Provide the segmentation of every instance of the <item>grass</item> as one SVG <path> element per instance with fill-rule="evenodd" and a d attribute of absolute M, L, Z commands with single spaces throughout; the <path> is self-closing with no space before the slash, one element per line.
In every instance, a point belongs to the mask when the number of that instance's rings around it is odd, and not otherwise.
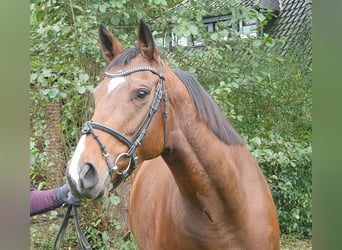
<path fill-rule="evenodd" d="M 281 250 L 312 250 L 312 243 L 311 239 L 299 239 L 294 236 L 288 235 L 282 235 L 281 238 Z"/>

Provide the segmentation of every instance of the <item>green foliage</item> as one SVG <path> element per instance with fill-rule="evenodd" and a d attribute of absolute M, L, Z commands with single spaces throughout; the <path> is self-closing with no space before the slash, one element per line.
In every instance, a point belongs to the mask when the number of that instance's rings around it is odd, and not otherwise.
<path fill-rule="evenodd" d="M 48 162 L 48 149 L 52 142 L 47 139 L 46 133 L 45 108 L 46 104 L 57 101 L 61 103 L 62 120 L 59 128 L 63 134 L 62 143 L 64 155 L 62 160 L 65 164 L 70 159 L 79 137 L 83 122 L 90 119 L 93 109 L 92 92 L 100 80 L 99 76 L 106 64 L 103 59 L 98 44 L 98 28 L 100 23 L 104 23 L 115 35 L 125 48 L 134 46 L 136 38 L 136 29 L 141 17 L 147 22 L 157 37 L 171 31 L 180 37 L 187 36 L 202 43 L 206 49 L 198 49 L 176 46 L 167 49 L 159 47 L 165 56 L 168 64 L 175 68 L 179 68 L 194 74 L 214 98 L 227 116 L 246 140 L 253 154 L 257 159 L 270 185 L 277 208 L 282 232 L 298 235 L 311 236 L 311 205 L 312 201 L 311 172 L 312 165 L 311 156 L 311 112 L 312 106 L 311 73 L 302 50 L 297 50 L 291 55 L 283 57 L 276 51 L 285 41 L 272 39 L 266 34 L 259 38 L 241 39 L 235 28 L 238 21 L 256 17 L 262 27 L 273 14 L 269 13 L 262 14 L 250 8 L 234 8 L 233 19 L 218 24 L 216 33 L 209 33 L 202 21 L 203 17 L 228 13 L 237 1 L 217 1 L 216 7 L 209 1 L 189 1 L 185 4 L 181 1 L 155 0 L 143 1 L 121 0 L 117 1 L 45 0 L 31 1 L 31 79 L 30 100 L 31 130 L 30 147 L 31 157 L 30 174 L 31 182 L 42 187 L 46 183 L 50 183 L 49 174 L 55 167 Z M 108 206 L 115 207 L 119 197 L 112 196 L 103 203 L 103 207 L 89 208 L 87 221 L 83 221 L 87 236 L 94 243 L 94 247 L 99 249 L 115 245 L 117 249 L 136 249 L 134 241 L 125 242 L 121 239 L 113 239 L 110 233 L 119 227 L 114 216 L 106 212 Z M 171 38 L 166 36 L 165 41 L 169 42 Z"/>
<path fill-rule="evenodd" d="M 277 52 L 259 44 L 267 44 L 264 36 L 263 40 L 255 40 L 241 41 L 238 46 L 243 48 L 233 50 L 217 56 L 217 64 L 203 65 L 201 69 L 212 74 L 216 74 L 225 81 L 217 79 L 217 83 L 209 83 L 208 87 L 209 91 L 238 130 L 245 138 L 264 173 L 271 188 L 278 212 L 282 232 L 306 236 L 311 236 L 312 215 L 311 211 L 312 205 L 312 190 L 311 173 L 312 169 L 311 148 L 311 119 L 312 101 L 311 70 L 306 67 L 307 63 L 302 61 L 300 56 L 296 57 L 292 56 L 282 57 L 278 56 Z M 219 61 L 225 62 L 222 69 L 206 69 L 205 67 L 217 66 Z M 273 41 L 274 46 L 283 41 Z M 216 59 L 212 57 L 211 62 Z"/>
<path fill-rule="evenodd" d="M 307 145 L 295 142 L 291 140 L 286 141 L 278 134 L 270 133 L 268 137 L 266 135 L 264 138 L 256 137 L 249 140 L 249 145 L 260 166 L 264 172 L 270 185 L 277 208 L 280 224 L 282 231 L 288 234 L 296 234 L 302 236 L 312 236 L 311 226 L 312 222 L 312 184 L 311 180 L 312 166 L 312 158 L 311 160 L 312 149 L 311 145 Z"/>

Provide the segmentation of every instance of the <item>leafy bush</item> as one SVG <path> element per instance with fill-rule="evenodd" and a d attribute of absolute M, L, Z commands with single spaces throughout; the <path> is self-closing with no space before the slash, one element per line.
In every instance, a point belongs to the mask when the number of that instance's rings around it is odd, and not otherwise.
<path fill-rule="evenodd" d="M 262 139 L 259 137 L 255 137 L 248 141 L 253 154 L 258 161 L 260 166 L 265 174 L 271 188 L 278 212 L 280 225 L 282 232 L 289 234 L 294 234 L 302 236 L 311 236 L 312 232 L 311 228 L 312 222 L 312 184 L 311 180 L 312 166 L 312 158 L 311 160 L 312 149 L 310 145 L 305 145 L 290 141 L 286 141 L 278 135 L 270 134 L 269 136 Z"/>
<path fill-rule="evenodd" d="M 223 74 L 228 74 L 224 81 L 209 85 L 209 90 L 224 111 L 245 138 L 264 173 L 270 185 L 276 205 L 282 232 L 295 234 L 303 236 L 311 236 L 312 183 L 311 179 L 312 165 L 311 152 L 311 110 L 312 106 L 311 99 L 312 94 L 311 71 L 301 59 L 292 56 L 280 57 L 273 51 L 255 48 L 247 57 L 242 56 L 237 60 L 233 60 L 228 57 L 235 58 L 234 54 L 227 55 L 223 60 L 228 61 L 230 66 Z M 254 47 L 253 41 L 248 46 Z"/>

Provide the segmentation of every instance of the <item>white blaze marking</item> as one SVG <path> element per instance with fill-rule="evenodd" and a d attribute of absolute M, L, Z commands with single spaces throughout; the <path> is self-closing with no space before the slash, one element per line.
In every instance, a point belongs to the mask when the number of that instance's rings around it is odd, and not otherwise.
<path fill-rule="evenodd" d="M 117 86 L 124 82 L 125 82 L 125 78 L 123 77 L 116 77 L 112 79 L 111 79 L 108 85 L 108 94 L 114 90 Z"/>
<path fill-rule="evenodd" d="M 81 155 L 85 148 L 85 143 L 86 135 L 82 135 L 78 143 L 75 151 L 72 158 L 71 162 L 69 166 L 69 174 L 74 180 L 77 184 L 79 178 L 78 169 L 78 165 Z"/>

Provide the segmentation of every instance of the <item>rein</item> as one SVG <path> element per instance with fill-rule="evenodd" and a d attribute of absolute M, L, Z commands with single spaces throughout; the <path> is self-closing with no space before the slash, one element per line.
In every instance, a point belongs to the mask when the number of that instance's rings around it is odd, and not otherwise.
<path fill-rule="evenodd" d="M 160 77 L 158 84 L 156 86 L 156 91 L 150 108 L 144 119 L 133 135 L 131 139 L 129 139 L 121 133 L 103 124 L 92 121 L 86 121 L 82 129 L 82 134 L 92 134 L 98 143 L 106 162 L 110 177 L 115 172 L 119 176 L 113 184 L 113 188 L 115 188 L 130 175 L 131 175 L 137 166 L 137 158 L 135 152 L 144 140 L 148 128 L 154 116 L 163 97 L 164 105 L 164 145 L 166 144 L 168 127 L 167 126 L 167 121 L 168 115 L 167 110 L 168 102 L 167 93 L 164 84 L 165 78 L 163 65 L 161 61 L 160 66 L 161 72 L 150 66 L 139 66 L 118 72 L 113 73 L 106 71 L 104 72 L 105 76 L 111 78 L 124 77 L 133 73 L 144 71 L 148 71 Z M 118 155 L 113 164 L 109 161 L 109 154 L 106 147 L 99 136 L 94 129 L 101 130 L 109 134 L 124 144 L 128 147 L 128 151 Z M 121 173 L 118 169 L 117 162 L 124 157 L 129 158 L 129 163 L 126 168 Z"/>
<path fill-rule="evenodd" d="M 77 236 L 79 244 L 81 250 L 90 250 L 92 249 L 89 243 L 83 233 L 81 229 L 78 221 L 78 217 L 77 206 L 75 205 L 69 205 L 62 224 L 59 231 L 55 241 L 54 243 L 53 250 L 55 250 L 59 249 L 68 225 L 69 219 L 73 218 L 74 220 L 75 225 L 77 233 Z M 73 215 L 71 214 L 71 210 L 73 210 Z"/>

